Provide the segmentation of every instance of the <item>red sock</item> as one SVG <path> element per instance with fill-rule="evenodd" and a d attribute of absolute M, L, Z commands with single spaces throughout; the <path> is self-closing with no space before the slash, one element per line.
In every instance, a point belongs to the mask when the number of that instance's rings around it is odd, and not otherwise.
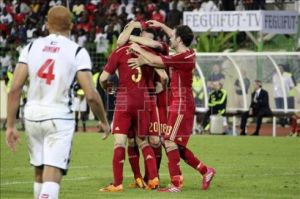
<path fill-rule="evenodd" d="M 183 158 L 185 162 L 192 167 L 200 172 L 202 175 L 206 173 L 207 172 L 207 168 L 198 158 L 194 156 L 193 152 L 188 149 L 189 148 L 184 147 L 183 146 L 181 150 L 184 150 L 180 153 L 182 160 Z"/>
<path fill-rule="evenodd" d="M 118 186 L 118 185 L 122 184 L 123 178 L 123 167 L 125 159 L 125 148 L 123 147 L 117 147 L 114 149 L 113 162 L 113 168 L 114 182 L 114 186 Z"/>
<path fill-rule="evenodd" d="M 151 180 L 157 177 L 157 172 L 155 156 L 153 151 L 150 145 L 146 145 L 148 146 L 143 147 L 142 152 L 144 157 L 145 163 L 145 168 L 147 168 L 148 174 L 148 180 Z"/>
<path fill-rule="evenodd" d="M 153 147 L 152 145 L 152 148 L 154 152 L 156 160 L 157 170 L 158 172 L 159 170 L 162 157 L 162 148 L 160 144 L 158 147 Z"/>
<path fill-rule="evenodd" d="M 172 179 L 173 176 L 177 176 L 181 175 L 181 172 L 179 164 L 180 162 L 180 155 L 178 149 L 174 149 L 176 150 L 173 150 L 167 153 L 168 158 L 168 162 L 169 172 Z"/>
<path fill-rule="evenodd" d="M 143 178 L 145 182 L 148 182 L 149 176 L 149 171 L 148 173 L 147 164 L 145 160 L 144 162 L 144 172 L 145 170 L 144 178 Z"/>
<path fill-rule="evenodd" d="M 159 174 L 159 170 L 162 156 L 161 145 L 159 147 L 155 147 L 151 146 L 155 155 L 156 161 L 157 171 L 158 176 Z M 144 163 L 145 167 L 145 171 L 144 180 L 146 183 L 148 180 L 148 170 L 146 164 L 147 163 Z"/>
<path fill-rule="evenodd" d="M 133 146 L 128 146 L 128 157 L 131 168 L 134 175 L 134 177 L 135 179 L 143 177 L 141 175 L 139 163 L 139 156 L 140 156 L 138 147 L 137 146 L 131 147 Z"/>
<path fill-rule="evenodd" d="M 297 119 L 293 118 L 291 118 L 291 130 L 294 134 L 296 132 L 297 126 Z"/>

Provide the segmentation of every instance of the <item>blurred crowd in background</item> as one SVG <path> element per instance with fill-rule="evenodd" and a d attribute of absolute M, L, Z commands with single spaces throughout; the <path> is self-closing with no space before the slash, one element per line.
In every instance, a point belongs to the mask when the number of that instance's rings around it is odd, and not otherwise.
<path fill-rule="evenodd" d="M 127 0 L 52 0 L 0 0 L 0 60 L 2 71 L 9 66 L 15 65 L 19 50 L 27 43 L 37 38 L 48 34 L 45 24 L 47 11 L 53 6 L 58 5 L 64 5 L 69 7 L 73 14 L 73 21 L 74 25 L 71 35 L 72 40 L 76 41 L 80 45 L 86 47 L 92 55 L 93 62 L 95 66 L 99 67 L 103 66 L 105 60 L 113 47 L 114 41 L 127 23 L 132 20 L 145 21 L 151 19 L 166 23 L 168 26 L 173 27 L 182 23 L 182 19 L 183 11 L 193 11 L 197 12 L 206 11 L 229 10 L 258 9 L 264 9 L 265 0 L 190 0 L 147 0 L 141 1 Z M 163 34 L 159 34 L 161 40 L 166 40 Z"/>

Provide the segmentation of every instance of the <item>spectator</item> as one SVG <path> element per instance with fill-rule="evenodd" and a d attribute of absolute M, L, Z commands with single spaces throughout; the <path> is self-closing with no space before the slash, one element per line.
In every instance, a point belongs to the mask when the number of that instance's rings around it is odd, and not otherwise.
<path fill-rule="evenodd" d="M 164 23 L 165 18 L 165 14 L 158 6 L 155 11 L 152 12 L 152 14 L 151 19 L 159 22 Z"/>
<path fill-rule="evenodd" d="M 251 10 L 252 8 L 253 0 L 240 0 L 242 1 L 245 8 L 245 10 Z"/>
<path fill-rule="evenodd" d="M 105 55 L 107 54 L 109 46 L 109 42 L 107 38 L 107 35 L 108 34 L 99 32 L 99 33 L 96 34 L 96 37 L 94 42 L 96 43 L 96 62 L 98 66 L 102 66 L 104 63 L 100 62 L 105 60 Z"/>
<path fill-rule="evenodd" d="M 236 79 L 234 83 L 234 85 L 236 96 L 236 107 L 239 108 L 243 108 L 244 106 L 243 94 L 241 84 L 239 79 Z M 243 68 L 241 71 L 241 76 L 242 74 L 243 81 L 245 88 L 245 94 L 248 95 L 248 91 L 250 86 L 250 81 L 245 70 Z"/>
<path fill-rule="evenodd" d="M 288 99 L 288 109 L 294 109 L 295 107 L 295 97 L 297 93 L 296 88 L 296 82 L 292 73 L 291 73 L 289 65 L 281 65 L 283 69 L 283 73 L 282 75 L 284 79 L 290 79 L 288 80 L 293 82 L 290 82 L 290 87 L 287 91 Z"/>
<path fill-rule="evenodd" d="M 227 93 L 225 89 L 223 89 L 223 85 L 221 82 L 217 81 L 216 81 L 211 85 L 213 86 L 213 90 L 211 94 L 210 92 L 209 99 L 209 105 L 208 103 L 209 109 L 205 114 L 204 118 L 202 122 L 202 126 L 204 130 L 208 130 L 210 126 L 209 124 L 210 116 L 213 115 L 221 115 L 223 116 L 226 110 L 227 98 Z"/>
<path fill-rule="evenodd" d="M 24 24 L 25 20 L 25 17 L 26 15 L 20 12 L 19 7 L 17 7 L 16 10 L 16 12 L 14 16 L 14 19 L 18 25 Z"/>
<path fill-rule="evenodd" d="M 84 46 L 86 41 L 87 41 L 87 37 L 84 31 L 85 30 L 80 29 L 82 30 L 79 30 L 78 39 L 77 44 L 78 42 L 78 45 L 83 47 Z"/>
<path fill-rule="evenodd" d="M 205 0 L 201 5 L 200 11 L 205 12 L 219 11 L 219 9 L 213 0 Z"/>
<path fill-rule="evenodd" d="M 284 93 L 282 87 L 282 83 L 284 83 L 283 84 L 286 94 L 287 99 L 286 97 L 287 102 L 292 101 L 294 100 L 289 100 L 289 94 L 291 91 L 295 86 L 291 76 L 285 73 L 283 67 L 285 66 L 280 64 L 281 65 L 278 65 L 281 75 L 276 72 L 274 74 L 272 78 L 273 89 L 273 93 L 275 102 L 276 109 L 279 109 L 284 110 Z M 281 118 L 280 117 L 279 122 L 283 127 L 288 124 L 287 118 Z M 280 82 L 282 77 L 283 82 Z M 293 104 L 290 104 L 291 108 Z"/>
<path fill-rule="evenodd" d="M 3 52 L 1 52 L 0 57 L 0 79 L 2 79 L 5 75 L 9 68 L 12 66 L 11 61 L 11 56 L 9 51 L 8 53 L 8 49 L 4 48 L 3 47 Z"/>
<path fill-rule="evenodd" d="M 127 19 L 128 15 L 126 12 L 126 8 L 124 7 L 122 7 L 122 11 L 120 15 L 119 14 L 120 24 L 121 22 L 120 26 L 121 24 L 121 29 L 123 29 L 127 23 Z"/>
<path fill-rule="evenodd" d="M 203 2 L 203 3 L 198 1 L 194 1 L 192 5 L 193 5 L 193 12 L 200 12 L 201 5 L 205 2 Z"/>
<path fill-rule="evenodd" d="M 296 112 L 295 114 L 291 119 L 291 129 L 290 136 L 295 137 L 300 136 L 300 129 L 298 125 L 297 124 L 297 120 L 299 120 L 300 118 L 300 112 Z"/>
<path fill-rule="evenodd" d="M 97 8 L 97 5 L 96 7 L 97 4 L 95 4 L 91 1 L 89 0 L 85 7 L 85 9 L 90 15 L 94 15 L 93 14 Z"/>
<path fill-rule="evenodd" d="M 174 3 L 172 8 L 170 9 L 172 10 L 168 13 L 166 21 L 167 25 L 171 28 L 173 28 L 181 23 L 182 17 L 182 12 L 181 12 L 177 9 L 177 5 L 178 4 Z"/>
<path fill-rule="evenodd" d="M 103 9 L 98 9 L 100 10 L 96 10 L 95 15 L 95 25 L 99 27 L 101 27 L 99 28 L 103 31 L 105 26 L 107 25 L 107 18 L 105 14 Z"/>
<path fill-rule="evenodd" d="M 265 8 L 265 0 L 253 0 L 253 4 L 251 5 L 253 5 L 252 10 L 264 10 Z"/>
<path fill-rule="evenodd" d="M 111 15 L 117 14 L 117 12 L 119 5 L 117 1 L 115 0 L 111 0 L 111 2 L 108 10 L 108 14 Z"/>
<path fill-rule="evenodd" d="M 4 9 L 6 5 L 6 4 L 3 0 L 1 1 L 0 2 L 0 14 L 2 14 L 2 10 L 4 10 Z"/>
<path fill-rule="evenodd" d="M 251 135 L 257 136 L 260 134 L 259 133 L 263 117 L 268 116 L 272 114 L 269 104 L 269 100 L 268 93 L 266 90 L 262 89 L 262 85 L 261 81 L 255 79 L 254 83 L 254 87 L 255 89 L 251 96 L 251 102 L 249 111 L 246 112 L 242 115 L 240 128 L 241 130 L 240 135 L 246 135 L 246 126 L 248 117 L 251 116 L 256 117 L 256 129 L 254 133 Z"/>
<path fill-rule="evenodd" d="M 225 79 L 225 77 L 221 70 L 221 68 L 219 64 L 217 63 L 215 63 L 212 68 L 212 70 L 211 74 L 208 78 L 207 86 L 208 88 L 208 92 L 210 92 L 213 87 L 213 82 L 219 81 L 217 82 L 219 82 L 223 85 L 224 85 Z"/>
<path fill-rule="evenodd" d="M 40 3 L 36 1 L 38 0 L 33 0 L 30 6 L 32 12 L 34 13 L 38 13 L 40 8 Z"/>
<path fill-rule="evenodd" d="M 72 110 L 75 111 L 75 129 L 76 133 L 78 131 L 79 115 L 80 113 L 80 118 L 82 122 L 83 130 L 83 132 L 86 132 L 86 121 L 88 116 L 87 113 L 87 104 L 83 89 L 80 87 L 79 83 L 76 82 L 74 85 L 74 92 L 75 96 L 73 100 L 73 105 Z"/>
<path fill-rule="evenodd" d="M 5 47 L 7 43 L 7 33 L 4 31 L 2 31 L 0 35 L 0 47 Z"/>
<path fill-rule="evenodd" d="M 129 14 L 128 12 L 127 21 L 135 20 L 136 19 L 135 14 L 135 9 L 136 11 L 135 7 L 132 7 L 132 10 Z"/>
<path fill-rule="evenodd" d="M 223 9 L 221 10 L 228 11 L 234 11 L 235 9 L 234 0 L 222 0 L 222 7 Z"/>
<path fill-rule="evenodd" d="M 235 8 L 236 6 L 236 11 L 241 11 L 245 10 L 245 7 L 243 3 L 243 0 L 238 0 L 236 1 L 236 5 Z"/>
<path fill-rule="evenodd" d="M 4 47 L 3 52 L 4 52 L 6 53 L 1 53 L 0 61 L 2 68 L 6 68 L 6 71 L 11 65 L 12 67 L 11 61 L 12 57 L 11 56 L 11 52 L 10 54 L 9 49 L 5 48 Z"/>
<path fill-rule="evenodd" d="M 196 107 L 203 107 L 204 105 L 204 98 L 203 85 L 203 81 L 199 74 L 197 70 L 195 70 L 193 77 L 193 81 L 192 85 L 193 93 L 194 98 Z M 201 133 L 201 129 L 200 122 L 201 124 L 200 118 L 200 114 L 196 112 L 196 121 L 195 130 L 197 133 Z"/>
<path fill-rule="evenodd" d="M 76 15 L 74 16 L 79 16 L 83 11 L 84 13 L 84 6 L 81 2 L 80 0 L 77 0 L 75 4 L 72 8 L 72 12 Z"/>
<path fill-rule="evenodd" d="M 26 34 L 27 38 L 27 42 L 31 41 L 33 37 L 33 32 L 37 31 L 36 30 L 35 26 L 34 28 L 32 24 L 33 23 L 29 23 L 29 26 L 28 24 Z"/>
<path fill-rule="evenodd" d="M 202 79 L 198 73 L 197 70 L 195 70 L 193 78 L 192 88 L 193 90 L 193 94 L 195 101 L 196 107 L 203 107 L 204 103 L 203 104 L 204 97 L 203 88 L 203 84 Z"/>
<path fill-rule="evenodd" d="M 122 3 L 118 8 L 118 10 L 117 14 L 120 15 L 121 15 L 123 11 L 121 10 L 124 8 L 125 8 L 125 12 L 128 14 L 132 14 L 132 10 L 133 6 L 132 0 L 129 4 L 128 0 L 123 0 Z"/>
<path fill-rule="evenodd" d="M 181 0 L 174 0 L 170 2 L 169 7 L 170 10 L 173 9 L 173 4 L 177 4 L 177 10 L 180 10 L 178 11 L 183 12 L 183 10 L 185 5 L 183 1 Z"/>
<path fill-rule="evenodd" d="M 19 6 L 20 6 L 20 12 L 26 15 L 30 13 L 31 12 L 31 8 L 28 6 L 26 2 L 22 1 Z"/>
<path fill-rule="evenodd" d="M 13 18 L 12 18 L 11 14 L 10 14 L 5 10 L 7 9 L 4 9 L 2 15 L 0 17 L 0 23 L 4 24 L 8 26 L 9 24 L 13 22 Z"/>

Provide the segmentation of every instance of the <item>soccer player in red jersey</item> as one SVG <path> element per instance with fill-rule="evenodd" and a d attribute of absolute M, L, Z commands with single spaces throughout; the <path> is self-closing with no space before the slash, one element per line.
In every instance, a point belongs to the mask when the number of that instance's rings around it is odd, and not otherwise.
<path fill-rule="evenodd" d="M 150 119 L 149 134 L 149 142 L 152 147 L 155 154 L 157 166 L 157 170 L 159 171 L 162 155 L 162 147 L 161 136 L 163 136 L 164 132 L 167 128 L 167 114 L 168 100 L 167 95 L 168 91 L 166 88 L 168 79 L 168 75 L 165 70 L 155 68 L 155 72 L 156 72 L 152 78 L 149 78 L 149 83 L 148 85 L 150 90 L 152 90 L 152 98 Z M 169 53 L 169 48 L 167 44 L 163 42 L 156 41 L 155 38 L 156 30 L 153 28 L 147 28 L 143 30 L 143 31 L 140 37 L 135 36 L 131 35 L 128 39 L 132 42 L 135 42 L 142 46 L 147 46 L 154 50 L 157 54 L 168 55 Z M 146 174 L 144 178 L 147 182 L 147 169 L 145 169 Z"/>
<path fill-rule="evenodd" d="M 156 158 L 157 168 L 159 170 L 161 159 L 162 152 L 161 147 L 161 142 L 160 137 L 162 133 L 163 126 L 166 126 L 167 119 L 167 98 L 166 89 L 164 89 L 164 86 L 168 80 L 168 76 L 166 72 L 162 69 L 155 69 L 156 74 L 150 73 L 148 76 L 148 89 L 151 95 L 151 111 L 150 115 L 149 138 L 148 140 L 154 152 Z M 167 44 L 163 42 L 156 41 L 156 29 L 149 27 L 145 27 L 142 31 L 140 36 L 131 35 L 131 31 L 135 28 L 143 29 L 143 25 L 139 22 L 131 21 L 120 35 L 117 41 L 117 46 L 121 46 L 129 41 L 138 43 L 143 46 L 146 46 L 154 50 L 159 53 L 166 55 L 170 52 Z M 131 188 L 144 188 L 145 184 L 141 176 L 139 164 L 139 151 L 134 141 L 134 138 L 128 138 L 128 154 L 129 160 L 132 170 L 134 174 L 135 181 L 128 186 Z M 147 168 L 145 168 L 145 175 L 144 179 L 147 183 Z"/>
<path fill-rule="evenodd" d="M 138 145 L 141 149 L 149 172 L 149 179 L 148 184 L 152 185 L 151 189 L 159 186 L 159 181 L 157 175 L 156 161 L 154 153 L 146 138 L 147 138 L 150 117 L 149 114 L 150 109 L 149 100 L 149 94 L 147 90 L 146 72 L 148 68 L 130 68 L 128 65 L 128 59 L 135 57 L 135 55 L 129 51 L 129 43 L 115 50 L 111 55 L 100 77 L 100 82 L 104 89 L 106 89 L 109 76 L 113 74 L 118 70 L 119 76 L 119 85 L 117 89 L 115 112 L 114 114 L 112 132 L 114 135 L 114 146 L 113 165 L 114 183 L 98 190 L 104 192 L 112 192 L 123 191 L 123 187 L 122 183 L 123 179 L 123 166 L 125 158 L 125 150 L 128 133 L 133 129 L 136 134 L 135 138 Z"/>
<path fill-rule="evenodd" d="M 183 177 L 179 165 L 180 157 L 189 165 L 200 172 L 203 176 L 202 185 L 202 189 L 204 190 L 208 189 L 211 181 L 215 174 L 215 169 L 206 167 L 187 147 L 187 144 L 193 128 L 193 121 L 195 109 L 195 105 L 192 93 L 192 83 L 193 71 L 195 67 L 195 52 L 189 48 L 189 47 L 193 40 L 194 36 L 192 30 L 187 26 L 178 26 L 173 30 L 161 23 L 152 20 L 148 22 L 151 26 L 163 28 L 162 29 L 170 36 L 171 46 L 176 52 L 176 54 L 169 56 L 160 55 L 160 56 L 155 55 L 146 51 L 136 44 L 132 44 L 130 48 L 149 62 L 151 62 L 154 67 L 167 67 L 171 69 L 171 78 L 170 89 L 171 89 L 167 131 L 164 137 L 166 150 L 167 151 L 169 172 L 171 177 L 171 186 L 158 190 L 162 192 L 180 192 L 183 185 Z M 129 60 L 129 65 L 135 67 L 140 66 L 142 58 L 134 58 Z"/>

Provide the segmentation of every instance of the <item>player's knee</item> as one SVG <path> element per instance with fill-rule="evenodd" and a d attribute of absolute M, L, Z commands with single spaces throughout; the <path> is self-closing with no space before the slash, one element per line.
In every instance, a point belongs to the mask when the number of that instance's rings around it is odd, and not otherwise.
<path fill-rule="evenodd" d="M 115 149 L 117 147 L 121 147 L 125 148 L 126 146 L 127 136 L 122 134 L 114 134 L 114 141 L 115 139 L 114 144 Z"/>
<path fill-rule="evenodd" d="M 128 146 L 131 147 L 135 147 L 136 145 L 135 139 L 133 138 L 128 138 Z"/>
<path fill-rule="evenodd" d="M 149 139 L 149 143 L 152 147 L 157 148 L 161 146 L 161 144 L 160 137 L 158 136 L 150 136 Z"/>
<path fill-rule="evenodd" d="M 50 181 L 55 182 L 59 184 L 62 178 L 63 174 L 63 173 L 62 169 L 56 168 L 58 167 L 48 166 L 44 166 L 43 177 L 43 182 Z"/>
<path fill-rule="evenodd" d="M 180 154 L 180 157 L 183 159 L 185 159 L 185 147 L 180 145 L 178 145 L 178 149 Z"/>
<path fill-rule="evenodd" d="M 165 140 L 165 147 L 167 152 L 168 152 L 178 149 L 178 147 L 176 143 L 172 141 L 168 140 Z"/>
<path fill-rule="evenodd" d="M 149 144 L 146 138 L 141 138 L 137 137 L 136 140 L 136 142 L 140 149 L 142 149 L 147 146 L 149 146 Z"/>
<path fill-rule="evenodd" d="M 38 166 L 40 167 L 35 167 L 35 182 L 37 182 L 42 183 L 43 181 L 43 166 Z"/>

